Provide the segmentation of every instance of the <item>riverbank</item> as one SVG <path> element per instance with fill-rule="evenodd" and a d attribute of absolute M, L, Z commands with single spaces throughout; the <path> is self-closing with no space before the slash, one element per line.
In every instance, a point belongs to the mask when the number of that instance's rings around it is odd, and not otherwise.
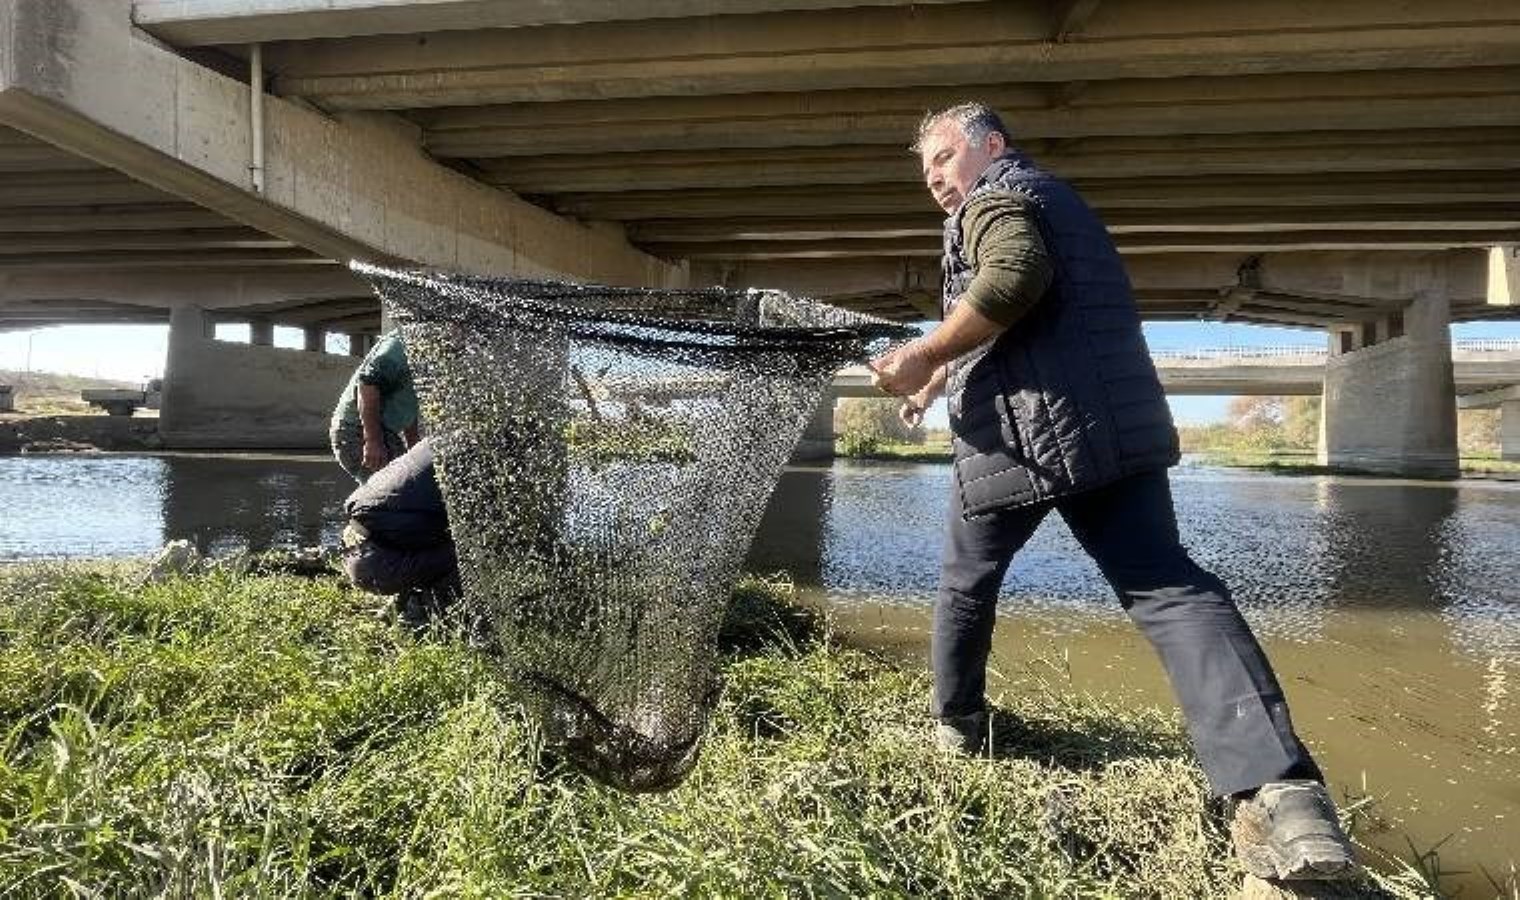
<path fill-rule="evenodd" d="M 162 448 L 156 410 L 139 410 L 134 416 L 111 416 L 81 399 L 81 390 L 136 387 L 125 382 L 50 373 L 0 370 L 0 383 L 13 387 L 14 410 L 0 412 L 0 454 L 36 452 L 151 451 Z"/>
<path fill-rule="evenodd" d="M 1189 456 L 1201 464 L 1214 467 L 1250 469 L 1288 475 L 1316 475 L 1349 474 L 1338 468 L 1319 464 L 1316 453 L 1311 449 L 1260 450 L 1208 447 L 1188 450 Z M 850 454 L 839 452 L 840 458 L 883 461 L 948 463 L 954 456 L 949 444 L 927 443 L 923 444 L 883 443 L 875 446 L 869 451 Z M 1520 461 L 1502 460 L 1490 455 L 1463 456 L 1458 460 L 1462 477 L 1520 479 Z"/>
<path fill-rule="evenodd" d="M 741 586 L 724 640 L 725 689 L 699 766 L 682 787 L 663 795 L 621 795 L 566 770 L 543 748 L 489 659 L 442 632 L 417 639 L 382 615 L 383 602 L 327 580 L 215 575 L 138 588 L 133 565 L 0 570 L 0 714 L 17 725 L 4 738 L 0 785 L 0 894 L 39 895 L 70 882 L 96 893 L 374 895 L 780 896 L 1230 896 L 1241 884 L 1174 715 L 1119 706 L 1036 682 L 1019 685 L 1016 702 L 998 709 L 995 759 L 946 758 L 930 750 L 922 708 L 926 679 L 827 640 L 781 585 L 752 580 Z M 1416 873 L 1381 879 L 1372 896 L 1429 896 Z"/>
<path fill-rule="evenodd" d="M 1314 450 L 1296 449 L 1271 451 L 1211 448 L 1191 451 L 1196 459 L 1204 465 L 1230 468 L 1242 468 L 1298 475 L 1342 474 L 1342 470 L 1318 463 Z M 1462 477 L 1520 478 L 1520 461 L 1501 460 L 1491 455 L 1479 456 L 1464 456 L 1458 459 Z"/>

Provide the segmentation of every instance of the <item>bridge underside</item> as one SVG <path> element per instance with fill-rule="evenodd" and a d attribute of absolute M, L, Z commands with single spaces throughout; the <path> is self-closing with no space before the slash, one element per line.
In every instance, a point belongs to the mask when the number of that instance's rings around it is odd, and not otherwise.
<path fill-rule="evenodd" d="M 1002 109 L 1024 150 L 1077 185 L 1109 224 L 1127 260 L 1144 316 L 1154 320 L 1213 319 L 1326 329 L 1347 373 L 1388 371 L 1351 362 L 1377 345 L 1414 367 L 1386 386 L 1444 379 L 1428 352 L 1398 350 L 1438 339 L 1434 323 L 1516 317 L 1516 259 L 1488 248 L 1520 243 L 1520 23 L 1502 4 L 1473 0 L 1420 5 L 1361 0 L 1306 8 L 1295 0 L 1241 3 L 1074 0 L 1014 4 L 949 0 L 574 0 L 553 4 L 476 0 L 0 0 L 0 329 L 63 322 L 164 321 L 185 306 L 219 319 L 372 335 L 381 324 L 373 301 L 335 262 L 352 257 L 620 283 L 783 287 L 901 320 L 937 315 L 940 219 L 905 148 L 924 110 L 974 98 Z"/>

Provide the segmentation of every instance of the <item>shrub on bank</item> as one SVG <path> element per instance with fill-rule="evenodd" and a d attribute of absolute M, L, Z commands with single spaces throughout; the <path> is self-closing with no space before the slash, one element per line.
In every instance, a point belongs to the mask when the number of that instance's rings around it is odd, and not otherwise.
<path fill-rule="evenodd" d="M 620 795 L 567 770 L 547 752 L 488 659 L 442 631 L 419 639 L 392 623 L 377 600 L 326 581 L 216 575 L 141 587 L 118 575 L 69 568 L 0 572 L 0 715 L 9 726 L 0 749 L 0 895 L 542 896 L 1228 896 L 1240 883 L 1174 717 L 1025 685 L 1014 706 L 996 712 L 994 759 L 943 758 L 926 745 L 925 678 L 821 639 L 816 616 L 784 603 L 786 587 L 753 580 L 742 586 L 723 634 L 727 686 L 700 763 L 685 785 L 663 795 Z"/>

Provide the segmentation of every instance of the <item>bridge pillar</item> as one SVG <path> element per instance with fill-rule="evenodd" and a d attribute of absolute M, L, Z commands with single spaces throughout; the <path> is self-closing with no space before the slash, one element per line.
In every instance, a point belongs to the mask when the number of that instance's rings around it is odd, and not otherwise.
<path fill-rule="evenodd" d="M 1383 322 L 1332 329 L 1323 387 L 1320 463 L 1337 468 L 1409 477 L 1455 478 L 1458 474 L 1455 395 L 1449 330 L 1450 314 L 1443 280 L 1435 276 L 1421 285 L 1413 301 Z"/>
<path fill-rule="evenodd" d="M 327 426 L 332 408 L 356 361 L 342 356 L 214 340 L 207 314 L 198 306 L 184 305 L 172 308 L 159 428 L 165 446 L 184 448 L 315 448 L 327 446 Z"/>
<path fill-rule="evenodd" d="M 272 321 L 265 319 L 255 319 L 249 322 L 250 336 L 249 344 L 256 346 L 269 347 L 273 346 L 274 332 L 274 325 Z"/>
<path fill-rule="evenodd" d="M 1520 399 L 1503 402 L 1500 407 L 1500 452 L 1502 460 L 1520 461 Z"/>
<path fill-rule="evenodd" d="M 839 395 L 834 391 L 828 389 L 815 410 L 792 456 L 793 461 L 832 459 L 834 455 L 835 438 L 834 421 L 834 412 Z"/>

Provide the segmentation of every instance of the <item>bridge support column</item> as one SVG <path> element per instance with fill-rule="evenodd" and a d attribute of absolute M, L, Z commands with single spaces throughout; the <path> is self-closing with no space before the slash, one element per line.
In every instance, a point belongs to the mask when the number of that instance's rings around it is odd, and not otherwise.
<path fill-rule="evenodd" d="M 211 373 L 199 371 L 195 365 L 197 345 L 212 341 L 214 332 L 212 324 L 202 308 L 190 305 L 172 307 L 166 359 L 161 389 L 159 429 L 161 437 L 168 443 L 176 432 L 183 432 L 189 429 L 192 408 L 195 404 L 195 382 Z"/>
<path fill-rule="evenodd" d="M 1500 407 L 1500 452 L 1502 460 L 1520 461 L 1520 399 L 1503 402 Z"/>
<path fill-rule="evenodd" d="M 186 448 L 315 448 L 327 446 L 327 424 L 334 403 L 356 362 L 346 357 L 214 340 L 208 318 L 200 307 L 185 305 L 172 308 L 159 429 L 165 446 Z"/>
<path fill-rule="evenodd" d="M 808 424 L 793 454 L 793 461 L 832 459 L 834 455 L 835 438 L 834 421 L 834 411 L 839 396 L 836 392 L 829 390 L 824 395 Z"/>
<path fill-rule="evenodd" d="M 1375 324 L 1332 330 L 1323 386 L 1320 463 L 1349 470 L 1413 477 L 1455 478 L 1457 474 L 1456 407 L 1449 331 L 1450 313 L 1443 279 L 1433 278 L 1423 283 L 1414 300 L 1382 326 Z"/>
<path fill-rule="evenodd" d="M 249 322 L 250 334 L 249 344 L 256 346 L 269 347 L 273 346 L 274 328 L 273 322 L 261 319 L 256 319 Z"/>

